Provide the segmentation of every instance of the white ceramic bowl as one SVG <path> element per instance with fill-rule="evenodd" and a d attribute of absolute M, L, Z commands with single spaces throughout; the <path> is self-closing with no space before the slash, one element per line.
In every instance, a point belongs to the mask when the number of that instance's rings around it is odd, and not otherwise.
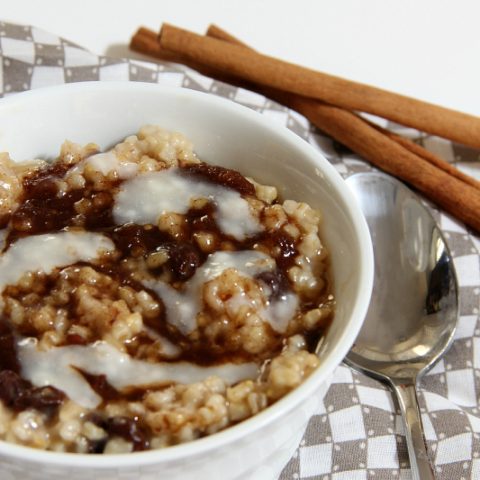
<path fill-rule="evenodd" d="M 323 237 L 331 253 L 334 278 L 334 292 L 337 302 L 335 318 L 323 345 L 320 366 L 299 388 L 256 416 L 224 431 L 193 442 L 160 450 L 118 455 L 88 455 L 45 452 L 0 442 L 0 476 L 1 480 L 50 479 L 92 480 L 126 479 L 213 480 L 253 479 L 264 480 L 275 478 L 295 450 L 308 421 L 326 392 L 333 371 L 349 350 L 362 324 L 370 298 L 373 274 L 373 257 L 369 233 L 361 211 L 342 179 L 326 159 L 296 135 L 259 114 L 225 99 L 184 89 L 171 89 L 152 84 L 99 82 L 68 85 L 31 91 L 0 100 L 0 151 L 8 151 L 14 160 L 19 161 L 39 157 L 55 158 L 64 139 L 82 143 L 94 141 L 104 148 L 137 131 L 142 124 L 153 123 L 181 132 L 191 139 L 200 158 L 211 163 L 235 168 L 263 183 L 276 185 L 283 197 L 305 201 L 324 212 Z"/>

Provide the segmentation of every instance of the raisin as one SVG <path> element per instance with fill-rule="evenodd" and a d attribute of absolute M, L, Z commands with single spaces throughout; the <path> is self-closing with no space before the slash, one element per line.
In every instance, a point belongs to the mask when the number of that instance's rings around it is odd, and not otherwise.
<path fill-rule="evenodd" d="M 211 165 L 202 162 L 200 163 L 190 164 L 183 167 L 184 171 L 192 175 L 199 176 L 206 180 L 223 186 L 235 190 L 243 195 L 255 195 L 255 190 L 254 185 L 250 182 L 241 174 L 237 171 L 219 166 Z"/>
<path fill-rule="evenodd" d="M 14 407 L 19 410 L 23 410 L 29 408 L 33 408 L 47 414 L 52 414 L 63 402 L 65 398 L 65 394 L 61 391 L 51 386 L 43 386 L 45 387 L 31 388 L 24 392 L 15 402 Z"/>
<path fill-rule="evenodd" d="M 57 162 L 44 168 L 40 169 L 25 177 L 23 181 L 23 186 L 29 197 L 31 198 L 35 197 L 40 198 L 44 197 L 46 191 L 53 187 L 46 187 L 46 182 L 54 183 L 56 179 L 62 178 L 71 166 L 67 163 Z"/>
<path fill-rule="evenodd" d="M 13 231 L 26 232 L 32 234 L 36 234 L 59 230 L 71 224 L 73 218 L 77 215 L 73 204 L 82 198 L 82 190 L 72 190 L 61 197 L 53 196 L 45 198 L 41 195 L 28 198 L 22 203 L 12 215 L 11 222 Z M 13 239 L 9 237 L 9 244 Z"/>
<path fill-rule="evenodd" d="M 291 236 L 284 232 L 277 232 L 272 235 L 272 239 L 274 243 L 274 245 L 278 247 L 280 251 L 280 253 L 276 258 L 277 265 L 284 270 L 290 267 L 298 253 L 296 248 L 294 239 Z"/>
<path fill-rule="evenodd" d="M 108 440 L 108 438 L 104 438 L 97 440 L 93 440 L 89 439 L 88 442 L 88 453 L 95 454 L 99 454 L 103 453 L 106 444 Z"/>
<path fill-rule="evenodd" d="M 30 184 L 29 195 L 30 198 L 43 199 L 47 199 L 56 196 L 58 189 L 57 183 L 56 183 L 54 178 L 42 178 L 35 182 Z"/>
<path fill-rule="evenodd" d="M 31 384 L 27 381 L 23 379 L 16 373 L 10 370 L 4 370 L 0 372 L 0 398 L 5 404 L 8 407 L 14 408 L 18 399 L 22 397 L 31 387 Z"/>
<path fill-rule="evenodd" d="M 170 249 L 170 254 L 169 265 L 175 279 L 181 281 L 185 281 L 192 277 L 201 262 L 199 254 L 193 245 L 189 244 L 182 244 L 180 245 L 173 245 Z"/>
<path fill-rule="evenodd" d="M 281 270 L 277 269 L 273 271 L 262 272 L 257 275 L 257 278 L 265 283 L 269 287 L 271 291 L 270 298 L 277 299 L 290 290 L 290 285 L 288 279 L 284 273 Z"/>
<path fill-rule="evenodd" d="M 147 437 L 147 433 L 134 419 L 124 416 L 106 417 L 97 412 L 93 412 L 86 415 L 86 420 L 91 422 L 106 431 L 109 437 L 117 436 L 123 438 L 128 441 L 132 442 L 134 451 L 139 451 L 149 449 L 149 441 Z M 105 440 L 101 440 L 99 444 L 92 443 L 90 447 L 92 449 L 92 453 L 101 453 L 106 443 L 106 438 Z"/>
<path fill-rule="evenodd" d="M 134 451 L 145 450 L 149 448 L 149 442 L 145 431 L 138 425 L 136 421 L 128 417 L 120 416 L 107 418 L 106 425 L 106 429 L 110 436 L 118 436 L 132 442 Z"/>
<path fill-rule="evenodd" d="M 114 229 L 111 237 L 117 247 L 122 253 L 122 255 L 126 256 L 130 255 L 133 250 L 138 250 L 142 255 L 155 250 L 160 247 L 164 246 L 167 242 L 172 241 L 170 237 L 156 227 L 148 225 L 125 224 Z"/>
<path fill-rule="evenodd" d="M 0 322 L 0 370 L 10 370 L 14 372 L 19 372 L 20 368 L 18 360 L 16 353 L 14 336 L 9 330 L 5 323 Z"/>
<path fill-rule="evenodd" d="M 9 407 L 17 411 L 21 411 L 29 408 L 33 408 L 47 414 L 51 414 L 61 405 L 65 398 L 65 394 L 59 390 L 51 386 L 37 387 L 33 387 L 30 382 L 23 379 L 16 373 L 10 370 L 3 370 L 0 374 L 0 399 Z"/>

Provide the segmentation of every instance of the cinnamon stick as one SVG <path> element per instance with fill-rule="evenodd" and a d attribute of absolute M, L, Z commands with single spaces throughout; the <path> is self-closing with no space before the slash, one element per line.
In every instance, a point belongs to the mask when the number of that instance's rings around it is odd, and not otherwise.
<path fill-rule="evenodd" d="M 476 230 L 480 232 L 480 190 L 464 182 L 425 160 L 371 126 L 362 119 L 353 113 L 340 108 L 319 103 L 314 103 L 304 98 L 297 96 L 291 96 L 283 100 L 292 108 L 300 112 L 320 129 L 365 158 L 369 159 L 377 166 L 388 173 L 407 182 L 448 212 Z"/>
<path fill-rule="evenodd" d="M 129 48 L 136 52 L 155 57 L 161 60 L 179 63 L 180 58 L 177 54 L 166 51 L 160 48 L 160 45 L 157 39 L 157 34 L 151 30 L 145 27 L 139 27 L 138 29 L 132 37 L 130 41 Z"/>
<path fill-rule="evenodd" d="M 203 63 L 190 61 L 188 58 L 177 53 L 167 51 L 160 46 L 157 33 L 145 27 L 139 27 L 139 28 L 132 37 L 130 43 L 129 48 L 139 53 L 157 58 L 157 59 L 174 63 L 180 63 L 196 70 L 202 73 L 210 74 L 211 69 L 204 67 Z"/>
<path fill-rule="evenodd" d="M 408 150 L 434 165 L 467 184 L 480 190 L 480 181 L 464 173 L 453 165 L 413 141 L 409 139 L 377 126 L 374 126 L 387 136 Z"/>
<path fill-rule="evenodd" d="M 252 86 L 246 83 L 229 75 L 205 66 L 202 62 L 195 62 L 178 53 L 167 51 L 160 46 L 157 33 L 145 27 L 140 27 L 131 38 L 129 46 L 130 49 L 139 53 L 153 57 L 163 61 L 182 64 L 197 71 L 206 76 L 228 83 L 233 83 L 238 86 L 250 88 Z"/>
<path fill-rule="evenodd" d="M 420 157 L 462 181 L 480 190 L 480 182 L 461 171 L 446 161 L 412 141 L 394 133 L 362 118 L 358 116 L 358 120 L 362 120 L 372 127 L 377 129 L 385 135 L 399 144 L 412 153 Z M 206 35 L 217 39 L 229 42 L 249 48 L 246 44 L 216 25 L 212 24 L 207 29 Z M 293 104 L 289 105 L 305 116 L 312 113 L 305 110 L 303 102 L 297 102 L 296 108 Z M 326 125 L 317 118 L 316 121 L 309 119 L 314 124 L 321 130 L 328 134 L 324 127 Z M 346 129 L 352 128 L 352 123 L 347 121 L 342 127 Z M 342 118 L 335 114 L 336 110 L 332 110 L 337 122 L 342 122 Z M 268 96 L 275 96 L 273 90 L 263 92 Z M 323 108 L 323 114 L 328 116 L 330 111 L 328 108 Z M 351 145 L 346 145 L 354 151 L 359 152 Z M 372 163 L 379 165 L 373 158 Z M 369 159 L 373 156 L 369 155 L 364 157 Z M 283 100 L 288 101 L 284 94 Z M 339 138 L 334 137 L 338 141 L 342 143 Z M 276 98 L 281 102 L 282 98 Z M 310 100 L 314 103 L 318 102 Z"/>
<path fill-rule="evenodd" d="M 480 149 L 480 118 L 370 86 L 313 70 L 264 55 L 244 47 L 210 37 L 203 36 L 164 23 L 159 36 L 160 46 L 167 51 L 177 53 L 191 61 L 202 64 L 218 71 L 227 72 L 244 80 L 275 89 L 321 100 L 327 103 L 350 110 L 367 112 L 423 131 Z"/>
<path fill-rule="evenodd" d="M 207 29 L 206 36 L 238 45 L 246 47 L 251 49 L 251 47 L 239 39 L 223 29 L 215 24 L 210 24 Z"/>

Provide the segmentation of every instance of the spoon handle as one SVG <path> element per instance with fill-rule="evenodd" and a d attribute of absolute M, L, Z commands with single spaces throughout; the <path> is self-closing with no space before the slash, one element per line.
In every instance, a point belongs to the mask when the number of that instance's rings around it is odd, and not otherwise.
<path fill-rule="evenodd" d="M 411 467 L 412 475 L 413 480 L 435 480 L 433 470 L 428 456 L 423 434 L 423 428 L 416 393 L 415 382 L 405 383 L 392 381 L 393 390 L 397 397 L 404 422 L 405 428 L 407 445 Z"/>

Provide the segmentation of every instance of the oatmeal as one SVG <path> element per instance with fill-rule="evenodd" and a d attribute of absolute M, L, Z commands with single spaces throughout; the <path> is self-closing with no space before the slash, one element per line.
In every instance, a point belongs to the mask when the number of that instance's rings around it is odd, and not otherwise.
<path fill-rule="evenodd" d="M 319 237 L 320 214 L 306 204 L 291 200 L 279 201 L 275 187 L 261 185 L 235 171 L 205 163 L 195 155 L 191 143 L 182 135 L 165 131 L 156 126 L 147 126 L 104 153 L 94 144 L 80 146 L 66 141 L 56 162 L 36 161 L 16 165 L 7 154 L 0 154 L 0 214 L 2 251 L 0 258 L 0 440 L 53 451 L 88 453 L 119 453 L 166 447 L 208 435 L 255 415 L 298 386 L 320 363 L 311 349 L 331 322 L 334 304 L 329 277 L 328 254 Z"/>

